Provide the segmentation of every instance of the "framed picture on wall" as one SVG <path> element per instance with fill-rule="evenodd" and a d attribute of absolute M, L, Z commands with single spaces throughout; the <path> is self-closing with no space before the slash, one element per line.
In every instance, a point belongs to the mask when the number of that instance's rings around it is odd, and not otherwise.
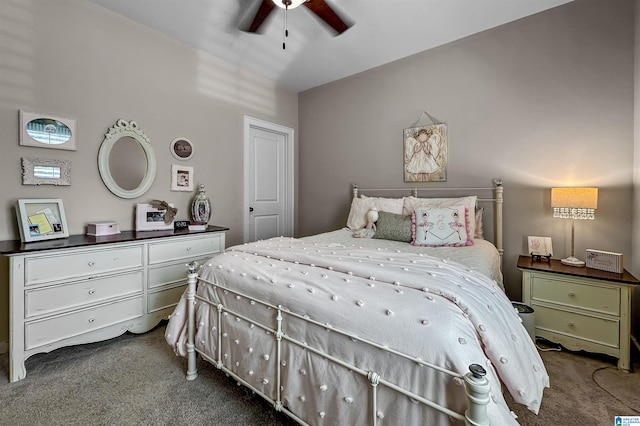
<path fill-rule="evenodd" d="M 404 148 L 404 182 L 412 182 L 446 181 L 447 177 L 448 149 L 448 141 L 447 128 L 446 124 L 432 124 L 419 127 L 406 128 L 403 132 Z"/>
<path fill-rule="evenodd" d="M 20 235 L 22 242 L 32 242 L 60 238 L 67 238 L 69 235 L 62 199 L 19 199 L 16 206 L 16 211 Z"/>
<path fill-rule="evenodd" d="M 188 139 L 180 137 L 175 139 L 171 142 L 170 149 L 173 156 L 179 160 L 187 160 L 191 158 L 193 154 L 194 150 L 193 144 Z"/>
<path fill-rule="evenodd" d="M 194 171 L 194 167 L 176 165 L 172 165 L 171 170 L 171 191 L 193 191 Z"/>

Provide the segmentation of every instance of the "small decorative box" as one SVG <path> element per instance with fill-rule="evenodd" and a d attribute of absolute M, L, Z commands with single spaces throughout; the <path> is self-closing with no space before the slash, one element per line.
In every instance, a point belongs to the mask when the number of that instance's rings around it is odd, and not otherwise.
<path fill-rule="evenodd" d="M 120 233 L 119 224 L 118 222 L 104 222 L 100 223 L 89 223 L 87 226 L 87 235 L 94 236 L 101 236 L 118 234 Z"/>
<path fill-rule="evenodd" d="M 610 252 L 598 250 L 588 249 L 586 251 L 586 267 L 616 273 L 623 273 L 623 257 L 621 253 Z"/>

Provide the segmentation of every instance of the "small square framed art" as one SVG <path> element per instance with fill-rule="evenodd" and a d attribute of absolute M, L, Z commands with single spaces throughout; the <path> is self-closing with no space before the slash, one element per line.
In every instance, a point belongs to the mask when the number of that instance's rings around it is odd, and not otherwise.
<path fill-rule="evenodd" d="M 171 170 L 171 191 L 193 191 L 194 169 L 193 167 L 188 166 L 172 165 Z"/>

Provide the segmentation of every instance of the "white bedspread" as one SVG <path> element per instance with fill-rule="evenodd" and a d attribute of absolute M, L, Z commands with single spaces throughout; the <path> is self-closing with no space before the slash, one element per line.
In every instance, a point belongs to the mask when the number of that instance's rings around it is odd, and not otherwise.
<path fill-rule="evenodd" d="M 457 262 L 486 275 L 494 280 L 503 289 L 503 279 L 500 262 L 500 256 L 494 245 L 488 241 L 481 239 L 474 239 L 474 244 L 470 246 L 458 247 L 434 247 L 414 246 L 409 243 L 390 240 L 367 238 L 354 238 L 350 229 L 345 228 L 302 238 L 306 241 L 343 244 L 347 247 L 357 247 L 427 254 L 444 260 Z"/>
<path fill-rule="evenodd" d="M 311 327 L 297 320 L 288 321 L 284 333 L 342 358 L 367 371 L 375 371 L 386 379 L 458 411 L 466 405 L 463 385 L 460 381 L 419 366 L 413 361 L 394 358 L 332 334 L 327 329 L 335 327 L 401 352 L 464 374 L 472 362 L 485 366 L 492 389 L 488 413 L 491 424 L 517 424 L 500 393 L 502 383 L 516 400 L 535 412 L 539 409 L 544 388 L 549 384 L 548 376 L 538 353 L 511 304 L 499 286 L 486 275 L 470 267 L 419 253 L 367 248 L 362 243 L 352 246 L 315 239 L 274 238 L 269 240 L 233 247 L 215 257 L 201 271 L 202 279 L 217 283 L 219 287 L 198 285 L 198 295 L 238 312 L 244 312 L 275 327 L 274 311 L 252 303 L 253 299 L 263 300 L 318 321 L 327 327 Z M 354 375 L 347 370 L 334 368 L 321 358 L 299 348 L 284 346 L 282 384 L 284 404 L 311 424 L 363 424 L 370 419 L 367 380 L 344 380 Z M 221 327 L 223 360 L 226 366 L 272 398 L 277 394 L 275 380 L 263 371 L 274 366 L 275 352 L 273 344 L 264 340 L 265 332 L 238 318 L 227 318 L 222 325 L 217 324 L 217 308 L 198 303 L 197 314 L 196 348 L 215 357 L 218 342 L 210 338 L 210 330 Z M 378 418 L 380 425 L 440 424 L 450 422 L 445 416 L 425 411 L 421 406 L 382 387 L 379 391 Z M 186 355 L 186 302 L 183 298 L 171 318 L 166 331 L 166 338 L 178 355 Z M 248 297 L 239 297 L 224 291 L 224 287 L 237 289 Z"/>

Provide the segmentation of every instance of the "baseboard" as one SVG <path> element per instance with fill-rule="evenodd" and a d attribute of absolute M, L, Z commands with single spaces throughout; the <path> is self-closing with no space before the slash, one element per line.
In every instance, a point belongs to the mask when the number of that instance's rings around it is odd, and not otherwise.
<path fill-rule="evenodd" d="M 9 342 L 7 341 L 0 341 L 0 354 L 3 354 L 8 353 L 9 349 Z"/>

